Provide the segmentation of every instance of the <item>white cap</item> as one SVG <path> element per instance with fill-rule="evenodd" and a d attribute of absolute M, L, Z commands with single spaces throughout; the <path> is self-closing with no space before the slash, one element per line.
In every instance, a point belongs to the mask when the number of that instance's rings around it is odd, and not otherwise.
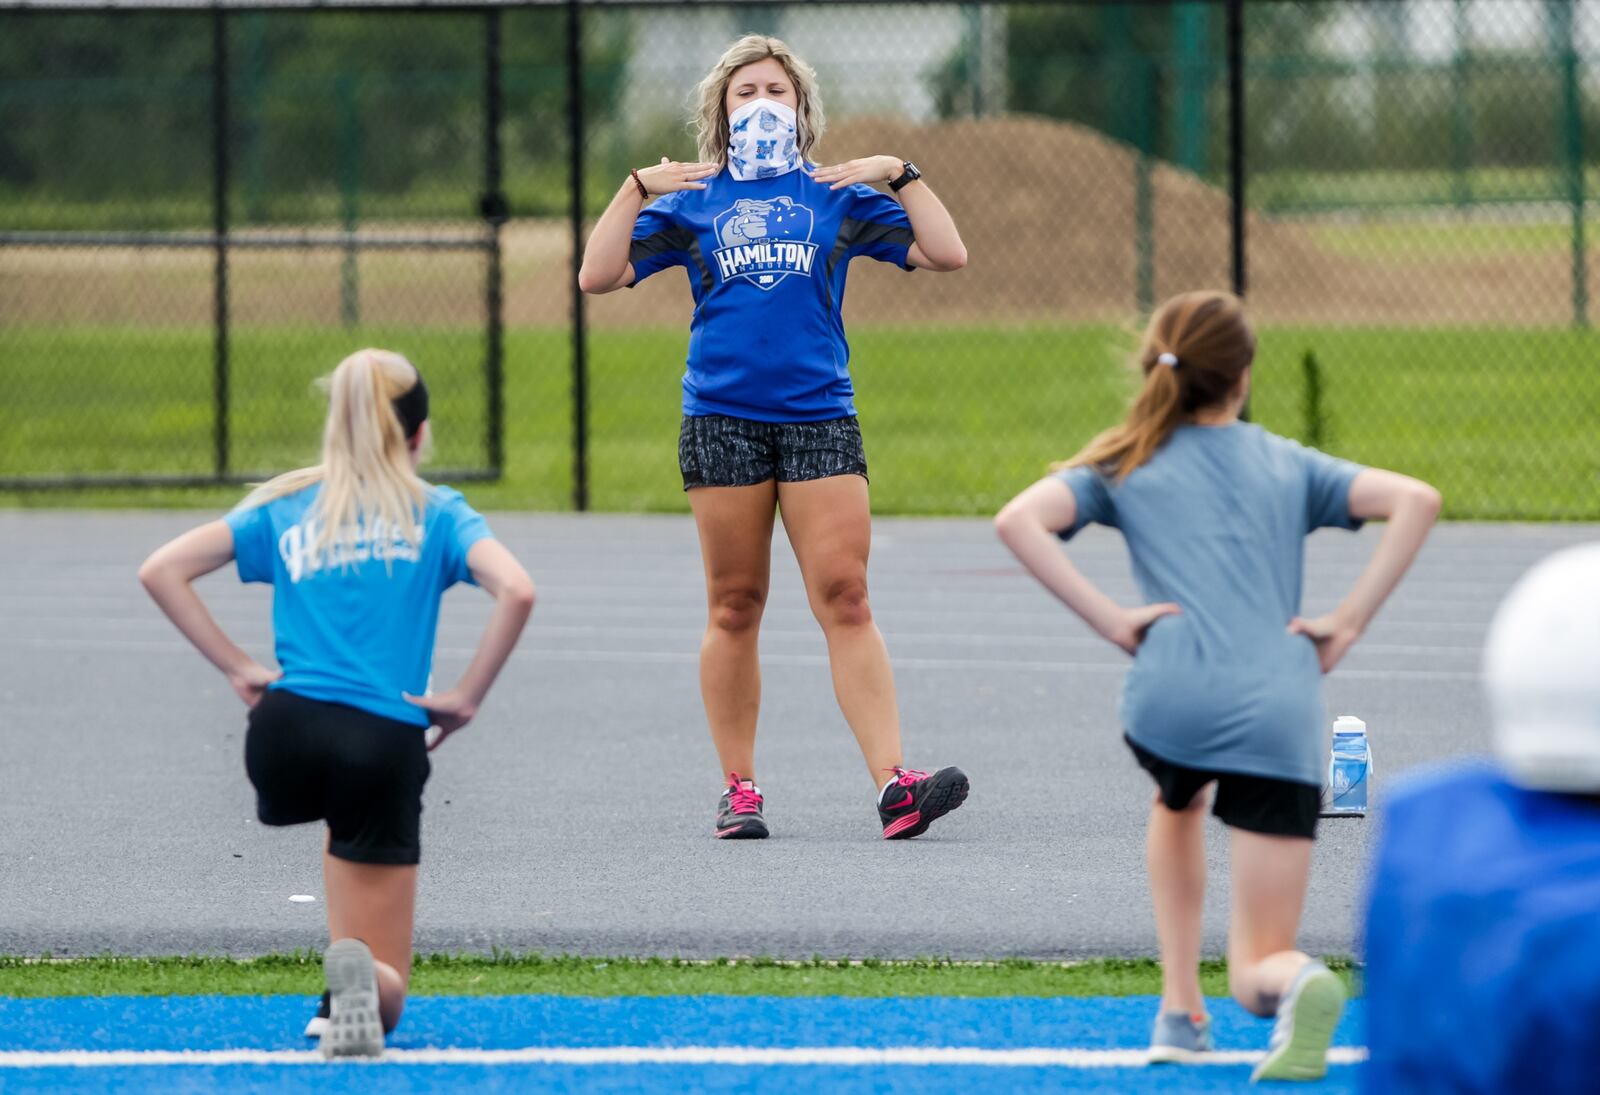
<path fill-rule="evenodd" d="M 1333 722 L 1333 734 L 1365 734 L 1367 725 L 1360 718 L 1349 715 L 1341 715 Z"/>
<path fill-rule="evenodd" d="M 1561 792 L 1600 793 L 1600 542 L 1564 549 L 1538 563 L 1518 581 L 1501 604 L 1490 627 L 1485 650 L 1484 675 L 1493 717 L 1495 749 L 1513 781 L 1524 787 Z"/>

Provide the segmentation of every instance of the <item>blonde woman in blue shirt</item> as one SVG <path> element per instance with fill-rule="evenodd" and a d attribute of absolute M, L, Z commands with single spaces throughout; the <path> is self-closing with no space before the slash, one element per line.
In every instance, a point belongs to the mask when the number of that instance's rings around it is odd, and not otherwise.
<path fill-rule="evenodd" d="M 228 681 L 250 710 L 244 757 L 262 823 L 273 826 L 325 822 L 324 882 L 330 943 L 324 958 L 329 993 L 307 1034 L 320 1033 L 323 1052 L 331 1056 L 377 1056 L 403 1010 L 410 972 L 423 787 L 431 770 L 427 752 L 471 720 L 521 633 L 533 605 L 534 587 L 522 567 L 457 491 L 425 483 L 415 471 L 427 434 L 428 392 L 417 369 L 398 353 L 368 349 L 348 356 L 331 375 L 321 464 L 284 474 L 258 488 L 227 516 L 189 531 L 155 551 L 139 570 L 140 579 L 165 614 Z M 223 633 L 191 583 L 234 561 L 241 580 L 273 585 L 273 627 L 279 671 L 261 665 Z M 441 594 L 462 581 L 481 586 L 496 602 L 476 654 L 455 687 L 426 697 Z M 430 725 L 441 732 L 430 747 L 424 740 Z"/>
<path fill-rule="evenodd" d="M 760 839 L 769 836 L 763 795 L 755 780 L 755 744 L 761 692 L 758 635 L 768 592 L 774 524 L 779 511 L 801 570 L 811 608 L 826 637 L 836 698 L 874 781 L 879 828 L 884 839 L 912 839 L 966 799 L 969 778 L 953 765 L 930 773 L 905 766 L 891 661 L 869 603 L 867 573 L 871 537 L 866 455 L 854 401 L 842 307 L 851 260 L 868 257 L 908 270 L 953 271 L 965 265 L 967 253 L 951 216 L 911 162 L 884 154 L 818 167 L 808 160 L 825 127 L 816 73 L 779 39 L 750 34 L 727 48 L 696 89 L 700 163 L 661 162 L 631 172 L 596 225 L 585 249 L 578 284 L 587 293 L 627 289 L 672 266 L 686 269 L 694 298 L 682 402 L 678 463 L 701 542 L 709 613 L 700 652 L 701 693 L 725 788 L 719 800 L 713 834 L 720 839 Z"/>
<path fill-rule="evenodd" d="M 1246 1010 L 1278 1020 L 1257 1079 L 1319 1078 L 1345 996 L 1341 980 L 1294 945 L 1309 874 L 1328 739 L 1320 681 L 1355 643 L 1415 557 L 1440 508 L 1438 492 L 1413 478 L 1337 460 L 1240 420 L 1257 343 L 1237 298 L 1198 291 L 1173 298 L 1155 311 L 1138 357 L 1145 381 L 1125 422 L 1095 438 L 1059 472 L 1022 491 L 995 518 L 1000 537 L 1035 577 L 1107 640 L 1134 656 L 1119 711 L 1129 747 L 1158 785 L 1148 828 L 1147 859 L 1162 960 L 1163 992 L 1151 1048 L 1151 1061 L 1185 1061 L 1212 1048 L 1198 974 L 1205 871 L 1203 824 L 1206 805 L 1230 828 L 1233 893 L 1228 952 L 1230 989 Z M 1319 527 L 1356 528 L 1369 517 L 1389 521 L 1370 562 L 1337 610 L 1312 620 L 1300 616 L 1304 537 Z M 1087 580 L 1056 545 L 1091 522 L 1118 528 L 1125 538 L 1145 605 L 1119 606 Z"/>

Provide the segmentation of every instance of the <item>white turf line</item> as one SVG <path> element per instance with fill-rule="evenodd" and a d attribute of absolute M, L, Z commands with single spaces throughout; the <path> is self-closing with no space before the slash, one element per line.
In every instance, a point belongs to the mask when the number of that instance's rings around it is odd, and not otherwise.
<path fill-rule="evenodd" d="M 886 1065 L 1009 1067 L 1049 1067 L 1079 1069 L 1140 1067 L 1146 1065 L 1146 1051 L 1139 1049 L 1087 1049 L 1053 1048 L 990 1049 L 971 1047 L 813 1047 L 789 1048 L 714 1047 L 537 1047 L 505 1050 L 471 1049 L 395 1049 L 386 1051 L 380 1063 L 400 1065 L 517 1065 L 841 1066 L 854 1067 Z M 48 1052 L 0 1051 L 0 1068 L 267 1065 L 310 1065 L 327 1063 L 318 1051 L 219 1050 L 197 1051 L 107 1051 L 69 1050 Z M 1260 1051 L 1211 1051 L 1193 1064 L 1233 1066 L 1258 1062 L 1265 1054 Z M 1330 1065 L 1353 1065 L 1367 1059 L 1364 1047 L 1334 1047 L 1327 1052 Z"/>

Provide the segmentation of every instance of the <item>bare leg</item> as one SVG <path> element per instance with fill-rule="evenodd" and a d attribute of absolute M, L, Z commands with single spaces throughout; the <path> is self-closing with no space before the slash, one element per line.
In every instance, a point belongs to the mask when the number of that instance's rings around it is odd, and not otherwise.
<path fill-rule="evenodd" d="M 1229 937 L 1229 977 L 1231 994 L 1244 1008 L 1261 1017 L 1274 1015 L 1280 999 L 1309 957 L 1294 946 L 1308 882 L 1313 841 L 1305 838 L 1274 836 L 1235 829 L 1231 830 L 1232 907 Z"/>
<path fill-rule="evenodd" d="M 826 636 L 836 699 L 858 742 L 876 789 L 888 778 L 890 769 L 903 763 L 895 686 L 888 653 L 869 606 L 866 577 L 871 535 L 867 481 L 859 475 L 844 475 L 806 482 L 780 483 L 777 490 L 783 522 L 803 574 L 810 605 Z"/>
<path fill-rule="evenodd" d="M 394 1030 L 403 1012 L 411 969 L 417 867 L 411 866 L 372 865 L 343 860 L 324 852 L 324 872 L 330 942 L 352 937 L 365 943 L 375 958 L 382 1021 L 386 1032 Z"/>
<path fill-rule="evenodd" d="M 1206 1012 L 1198 971 L 1206 871 L 1204 844 L 1204 825 L 1211 794 L 1210 786 L 1199 791 L 1184 810 L 1169 810 L 1156 795 L 1151 811 L 1147 836 L 1147 864 L 1159 940 L 1162 976 L 1161 1011 L 1194 1015 Z"/>
<path fill-rule="evenodd" d="M 769 586 L 771 543 L 777 497 L 776 485 L 769 481 L 752 486 L 695 488 L 688 492 L 698 531 L 706 578 L 709 617 L 700 652 L 700 683 L 706 713 L 723 778 L 735 771 L 741 778 L 755 780 L 754 750 L 761 691 L 757 636 Z"/>

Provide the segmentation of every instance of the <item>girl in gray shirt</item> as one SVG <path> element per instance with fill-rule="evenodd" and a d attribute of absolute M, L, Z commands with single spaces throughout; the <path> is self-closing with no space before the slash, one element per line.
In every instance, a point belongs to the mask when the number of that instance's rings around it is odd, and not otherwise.
<path fill-rule="evenodd" d="M 1438 491 L 1414 478 L 1340 461 L 1238 419 L 1249 390 L 1255 338 L 1237 297 L 1198 291 L 1167 300 L 1152 316 L 1138 359 L 1145 381 L 1125 422 L 1099 435 L 1058 472 L 1021 492 L 995 518 L 1000 537 L 1034 576 L 1101 635 L 1135 657 L 1122 696 L 1121 715 L 1129 747 L 1158 785 L 1149 821 L 1147 855 L 1163 969 L 1163 994 L 1151 1047 L 1151 1061 L 1186 1061 L 1212 1047 L 1198 971 L 1205 864 L 1202 827 L 1207 804 L 1230 829 L 1234 899 L 1228 956 L 1231 993 L 1247 1010 L 1279 1019 L 1256 1079 L 1316 1079 L 1325 1073 L 1325 1054 L 1344 1001 L 1343 982 L 1294 946 L 1309 873 L 1327 738 L 1320 680 L 1356 641 L 1416 555 L 1440 508 Z M 1369 517 L 1389 521 L 1371 561 L 1337 610 L 1315 620 L 1300 617 L 1304 537 L 1320 527 L 1358 528 Z M 1122 608 L 1089 582 L 1056 545 L 1092 522 L 1117 528 L 1124 534 L 1144 606 Z"/>

